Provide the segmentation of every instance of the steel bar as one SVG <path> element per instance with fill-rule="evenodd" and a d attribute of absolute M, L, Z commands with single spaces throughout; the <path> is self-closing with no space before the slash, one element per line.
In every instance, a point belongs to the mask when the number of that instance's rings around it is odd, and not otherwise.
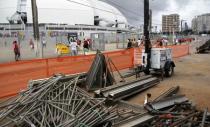
<path fill-rule="evenodd" d="M 146 122 L 150 121 L 156 117 L 151 115 L 150 115 L 147 113 L 143 114 L 140 114 L 140 115 L 133 118 L 129 120 L 124 121 L 120 123 L 119 122 L 117 126 L 120 127 L 129 127 L 127 126 L 132 127 L 136 127 L 140 126 Z"/>
<path fill-rule="evenodd" d="M 97 53 L 93 62 L 87 74 L 86 83 L 86 89 L 89 91 L 94 90 L 98 88 L 103 88 L 104 86 L 108 86 L 112 85 L 115 80 L 114 81 L 113 75 L 111 75 L 109 68 L 107 66 L 106 59 L 104 55 L 99 51 L 97 51 Z M 105 83 L 107 84 L 104 84 Z"/>
<path fill-rule="evenodd" d="M 118 69 L 114 63 L 111 58 L 108 58 L 108 62 L 110 62 L 114 67 L 117 72 L 121 78 L 124 83 L 125 81 L 125 80 L 121 73 L 120 73 Z"/>
<path fill-rule="evenodd" d="M 193 113 L 189 115 L 184 118 L 180 119 L 179 121 L 175 122 L 170 126 L 173 127 L 184 125 L 182 124 L 184 123 L 190 119 L 190 118 L 195 116 L 199 114 L 201 112 L 197 112 Z"/>
<path fill-rule="evenodd" d="M 128 86 L 121 87 L 115 90 L 113 90 L 109 92 L 109 96 L 108 97 L 112 100 L 119 100 L 130 96 L 143 91 L 158 84 L 159 82 L 160 81 L 156 78 L 151 78 L 149 79 L 143 80 L 143 81 L 127 85 Z"/>
<path fill-rule="evenodd" d="M 81 72 L 83 73 L 80 73 L 68 75 L 63 76 L 61 80 L 59 81 L 64 82 L 65 82 L 73 79 L 77 77 L 81 77 L 78 79 L 85 79 L 87 75 L 87 73 L 85 72 Z M 28 84 L 28 88 L 36 86 L 40 86 L 40 84 L 45 82 L 51 78 L 43 78 L 45 79 L 31 80 L 30 80 Z"/>
<path fill-rule="evenodd" d="M 96 97 L 108 97 L 110 91 L 113 90 L 117 89 L 121 87 L 127 86 L 127 85 L 142 81 L 152 77 L 151 75 L 147 76 L 141 78 L 134 81 L 122 83 L 120 83 L 116 85 L 111 86 L 97 90 L 94 92 Z"/>
<path fill-rule="evenodd" d="M 155 102 L 152 102 L 148 104 L 153 108 L 153 109 L 158 110 L 162 109 L 175 105 L 179 103 L 187 102 L 188 101 L 188 97 L 187 99 L 184 95 L 177 95 L 175 96 L 169 97 L 159 101 Z"/>
<path fill-rule="evenodd" d="M 206 108 L 203 113 L 202 121 L 200 127 L 204 127 L 205 125 L 206 118 L 207 116 L 208 108 Z"/>
<path fill-rule="evenodd" d="M 159 80 L 157 78 L 149 76 L 146 77 L 132 82 L 131 82 L 118 85 L 114 86 L 112 86 L 96 91 L 95 92 L 95 96 L 98 97 L 106 97 L 107 99 L 115 101 L 120 100 L 135 94 L 143 91 L 158 84 L 159 82 Z"/>
<path fill-rule="evenodd" d="M 175 86 L 177 87 L 173 87 L 163 93 L 152 101 L 155 102 L 156 102 L 161 100 L 167 97 L 169 97 L 175 94 L 179 91 L 179 86 Z"/>

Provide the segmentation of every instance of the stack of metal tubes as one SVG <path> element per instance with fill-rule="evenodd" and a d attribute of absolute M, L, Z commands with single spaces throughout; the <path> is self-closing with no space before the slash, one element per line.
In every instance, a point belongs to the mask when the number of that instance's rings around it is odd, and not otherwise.
<path fill-rule="evenodd" d="M 58 75 L 50 78 L 41 82 L 37 85 L 34 85 L 19 95 L 9 103 L 0 106 L 0 123 L 1 123 L 0 127 L 14 126 L 29 127 L 73 127 L 87 126 L 89 127 L 96 126 L 104 122 L 105 118 L 109 117 L 109 112 L 114 109 L 111 107 L 108 108 L 103 105 L 105 99 L 101 98 L 93 98 L 87 94 L 87 93 L 77 86 L 77 84 L 79 77 L 74 78 L 70 80 L 61 80 L 65 77 L 62 75 Z"/>

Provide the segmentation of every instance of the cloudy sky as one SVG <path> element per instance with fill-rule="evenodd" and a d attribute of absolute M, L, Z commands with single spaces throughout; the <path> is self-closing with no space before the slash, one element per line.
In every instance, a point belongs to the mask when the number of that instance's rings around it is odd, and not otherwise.
<path fill-rule="evenodd" d="M 186 20 L 187 20 L 188 25 L 191 25 L 191 19 L 197 15 L 205 13 L 210 13 L 210 0 L 150 0 L 150 7 L 153 11 L 153 25 L 158 26 L 160 27 L 161 25 L 162 15 L 165 14 L 177 13 L 179 14 L 181 19 Z M 104 0 L 102 1 L 106 1 L 120 9 L 122 13 L 126 16 L 130 24 L 134 25 L 138 25 L 143 24 L 143 4 L 144 0 Z"/>

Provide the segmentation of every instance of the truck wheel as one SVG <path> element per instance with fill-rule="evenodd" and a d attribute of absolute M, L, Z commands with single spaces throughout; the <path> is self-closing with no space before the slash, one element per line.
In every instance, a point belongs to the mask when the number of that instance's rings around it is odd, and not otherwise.
<path fill-rule="evenodd" d="M 145 75 L 149 75 L 150 73 L 151 72 L 147 69 L 144 70 Z"/>
<path fill-rule="evenodd" d="M 174 71 L 174 68 L 171 64 L 169 68 L 170 69 L 165 70 L 165 76 L 167 77 L 171 77 L 173 75 Z"/>

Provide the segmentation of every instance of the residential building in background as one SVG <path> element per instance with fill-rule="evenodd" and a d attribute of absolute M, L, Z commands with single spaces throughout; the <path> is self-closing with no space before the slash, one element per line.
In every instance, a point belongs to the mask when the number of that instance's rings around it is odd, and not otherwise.
<path fill-rule="evenodd" d="M 197 16 L 194 18 L 193 17 L 192 24 L 192 28 L 193 32 L 198 33 L 210 33 L 210 13 L 205 13 L 207 14 L 204 14 Z"/>
<path fill-rule="evenodd" d="M 162 32 L 165 33 L 173 33 L 173 31 L 176 33 L 180 32 L 180 16 L 177 14 L 171 14 L 169 15 L 163 15 L 162 18 Z"/>

